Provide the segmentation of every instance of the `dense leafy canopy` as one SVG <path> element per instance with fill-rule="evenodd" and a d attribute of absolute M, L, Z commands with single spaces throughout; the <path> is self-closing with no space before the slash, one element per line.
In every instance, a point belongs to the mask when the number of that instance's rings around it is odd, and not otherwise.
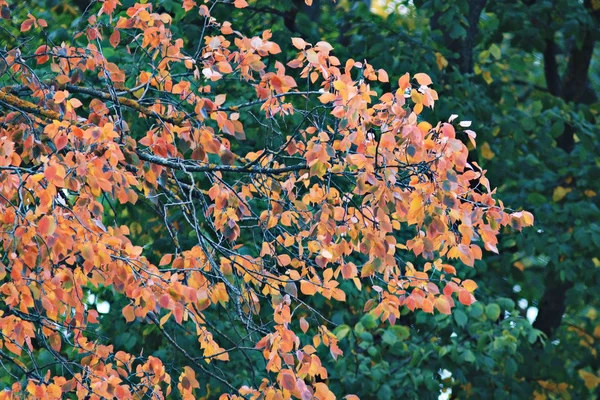
<path fill-rule="evenodd" d="M 393 398 L 400 395 L 436 399 L 442 390 L 459 397 L 592 397 L 600 382 L 597 354 L 600 326 L 596 321 L 600 235 L 598 220 L 598 66 L 592 62 L 600 9 L 596 1 L 561 1 L 560 11 L 550 2 L 459 1 L 455 2 L 305 1 L 88 1 L 9 4 L 0 0 L 0 101 L 2 246 L 0 320 L 3 397 L 45 398 L 231 398 Z M 539 315 L 533 325 L 526 319 L 532 303 Z M 502 185 L 499 197 L 489 182 Z"/>

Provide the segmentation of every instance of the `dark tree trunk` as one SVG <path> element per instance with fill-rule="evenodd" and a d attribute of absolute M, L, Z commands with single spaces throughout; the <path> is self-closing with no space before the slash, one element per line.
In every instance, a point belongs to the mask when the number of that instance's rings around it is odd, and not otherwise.
<path fill-rule="evenodd" d="M 431 26 L 432 30 L 440 29 L 443 33 L 444 41 L 446 47 L 453 52 L 458 54 L 458 60 L 454 63 L 450 63 L 450 68 L 457 68 L 462 74 L 469 74 L 473 73 L 474 65 L 473 50 L 475 46 L 475 40 L 479 30 L 478 26 L 480 17 L 482 12 L 488 0 L 473 0 L 469 2 L 469 9 L 467 17 L 468 25 L 466 28 L 466 37 L 455 39 L 451 38 L 445 26 L 441 25 L 439 21 L 442 13 L 436 11 L 431 19 Z"/>
<path fill-rule="evenodd" d="M 590 0 L 585 0 L 584 5 L 591 17 L 593 22 L 584 34 L 582 43 L 580 47 L 573 45 L 569 52 L 568 64 L 564 75 L 561 80 L 556 60 L 557 48 L 552 35 L 547 39 L 544 54 L 544 69 L 546 82 L 549 92 L 567 102 L 590 104 L 597 100 L 598 96 L 591 88 L 589 83 L 588 74 L 595 43 L 593 36 L 598 28 L 600 17 L 600 10 L 593 10 Z M 542 330 L 549 338 L 554 334 L 561 324 L 566 308 L 566 298 L 567 292 L 574 284 L 570 282 L 563 282 L 554 270 L 549 270 L 545 280 L 545 291 L 538 306 L 539 312 L 533 327 Z M 557 146 L 567 153 L 571 153 L 575 146 L 575 128 L 567 123 L 563 132 L 557 139 Z"/>

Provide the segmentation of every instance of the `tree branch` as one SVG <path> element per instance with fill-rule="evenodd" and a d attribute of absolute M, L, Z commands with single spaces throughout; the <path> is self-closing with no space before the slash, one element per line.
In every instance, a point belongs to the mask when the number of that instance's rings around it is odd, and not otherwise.
<path fill-rule="evenodd" d="M 249 173 L 268 175 L 276 175 L 288 172 L 298 171 L 309 168 L 307 164 L 303 163 L 295 165 L 270 168 L 255 166 L 236 166 L 215 164 L 199 163 L 194 161 L 177 158 L 164 158 L 144 152 L 138 150 L 137 154 L 142 160 L 178 170 L 190 172 L 226 172 Z"/>

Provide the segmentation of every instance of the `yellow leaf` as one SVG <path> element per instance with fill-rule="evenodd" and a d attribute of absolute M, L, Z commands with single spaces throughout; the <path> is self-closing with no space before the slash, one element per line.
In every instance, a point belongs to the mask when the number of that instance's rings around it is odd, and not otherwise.
<path fill-rule="evenodd" d="M 534 217 L 532 213 L 525 211 L 523 211 L 522 214 L 522 221 L 524 224 L 524 226 L 532 226 L 534 222 Z"/>
<path fill-rule="evenodd" d="M 422 122 L 421 122 L 417 125 L 418 127 L 421 131 L 422 132 L 426 134 L 427 133 L 432 129 L 432 125 L 429 123 L 424 121 Z"/>
<path fill-rule="evenodd" d="M 423 104 L 421 103 L 419 103 L 415 105 L 413 109 L 413 112 L 418 115 L 422 112 L 423 108 Z"/>
<path fill-rule="evenodd" d="M 312 63 L 318 63 L 318 57 L 317 53 L 313 50 L 308 50 L 306 53 L 307 60 Z"/>
<path fill-rule="evenodd" d="M 438 52 L 435 53 L 436 58 L 436 62 L 439 69 L 441 70 L 447 66 L 448 64 L 448 62 L 442 54 Z"/>
<path fill-rule="evenodd" d="M 468 279 L 462 282 L 462 286 L 470 292 L 474 292 L 476 288 L 477 290 L 478 285 L 472 280 Z"/>
<path fill-rule="evenodd" d="M 419 104 L 421 104 L 422 103 L 423 95 L 413 89 L 411 92 L 411 99 L 414 103 Z"/>
<path fill-rule="evenodd" d="M 490 160 L 494 158 L 495 154 L 491 149 L 489 144 L 486 142 L 484 142 L 480 149 L 482 157 L 488 160 Z"/>
<path fill-rule="evenodd" d="M 554 202 L 558 202 L 562 200 L 568 193 L 572 191 L 572 189 L 571 188 L 567 188 L 560 186 L 559 186 L 554 189 L 552 198 Z"/>
<path fill-rule="evenodd" d="M 600 377 L 594 374 L 589 372 L 582 369 L 578 371 L 579 375 L 584 381 L 586 387 L 590 390 L 594 390 L 600 383 Z"/>
<path fill-rule="evenodd" d="M 492 83 L 493 81 L 493 77 L 492 79 L 490 71 L 483 71 L 482 73 L 482 77 L 483 77 L 485 81 L 488 85 Z"/>

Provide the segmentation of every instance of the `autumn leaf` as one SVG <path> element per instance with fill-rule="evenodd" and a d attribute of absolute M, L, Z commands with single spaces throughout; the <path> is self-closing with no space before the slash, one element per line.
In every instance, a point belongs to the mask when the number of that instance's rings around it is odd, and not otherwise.
<path fill-rule="evenodd" d="M 433 83 L 431 79 L 427 74 L 423 73 L 418 73 L 414 75 L 415 81 L 416 79 L 419 84 L 419 85 L 426 86 L 430 85 Z"/>
<path fill-rule="evenodd" d="M 439 296 L 435 301 L 435 307 L 440 313 L 449 315 L 451 312 L 450 304 L 446 298 L 442 296 Z"/>
<path fill-rule="evenodd" d="M 495 153 L 491 150 L 490 145 L 486 142 L 484 142 L 480 147 L 480 152 L 483 158 L 490 160 L 494 158 L 495 157 Z"/>
<path fill-rule="evenodd" d="M 33 53 L 37 55 L 36 60 L 37 64 L 42 64 L 46 62 L 50 59 L 49 55 L 47 54 L 50 50 L 48 46 L 47 45 L 43 45 L 41 46 Z"/>
<path fill-rule="evenodd" d="M 293 46 L 300 50 L 304 50 L 307 45 L 307 44 L 303 39 L 295 37 L 294 37 L 292 38 L 291 38 Z"/>
<path fill-rule="evenodd" d="M 381 82 L 389 82 L 389 78 L 387 73 L 385 70 L 381 69 L 379 69 L 378 72 L 378 80 Z"/>
<path fill-rule="evenodd" d="M 164 254 L 159 263 L 159 266 L 162 266 L 170 264 L 172 260 L 173 255 L 171 254 Z"/>
<path fill-rule="evenodd" d="M 470 292 L 473 293 L 478 286 L 477 285 L 473 280 L 467 279 L 468 280 L 464 280 L 461 285 Z"/>
<path fill-rule="evenodd" d="M 128 305 L 123 308 L 122 313 L 128 323 L 133 321 L 135 318 L 134 310 L 133 306 L 129 305 Z"/>
<path fill-rule="evenodd" d="M 585 386 L 590 390 L 594 390 L 597 388 L 600 383 L 600 377 L 597 375 L 589 372 L 581 368 L 578 372 L 579 375 L 584 382 Z"/>

